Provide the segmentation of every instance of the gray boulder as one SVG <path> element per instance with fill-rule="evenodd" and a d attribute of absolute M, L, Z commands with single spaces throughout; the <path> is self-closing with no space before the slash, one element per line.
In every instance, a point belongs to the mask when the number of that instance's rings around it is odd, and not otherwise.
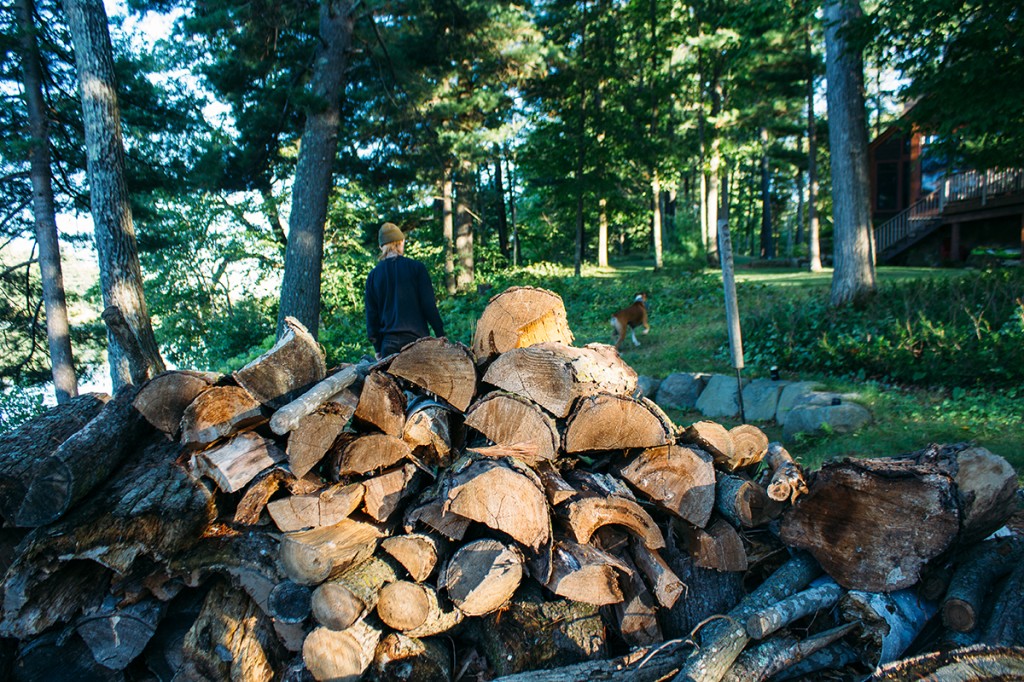
<path fill-rule="evenodd" d="M 736 378 L 728 375 L 712 375 L 708 380 L 696 403 L 696 408 L 707 417 L 736 417 L 739 413 L 739 392 Z M 747 380 L 743 380 L 744 385 Z"/>
<path fill-rule="evenodd" d="M 673 373 L 666 377 L 658 386 L 656 402 L 663 408 L 683 410 L 693 410 L 696 406 L 698 399 L 705 387 L 707 375 L 696 373 Z"/>
<path fill-rule="evenodd" d="M 755 379 L 745 386 L 742 393 L 745 417 L 749 421 L 770 421 L 775 419 L 780 394 L 789 382 L 766 379 Z"/>
<path fill-rule="evenodd" d="M 819 384 L 809 381 L 801 381 L 797 382 L 791 382 L 786 385 L 780 393 L 774 418 L 779 425 L 784 425 L 789 412 L 795 407 L 806 403 Z"/>
<path fill-rule="evenodd" d="M 795 407 L 788 413 L 783 430 L 783 439 L 790 442 L 800 433 L 816 435 L 830 431 L 836 433 L 850 433 L 871 422 L 871 414 L 864 406 L 850 402 L 841 402 L 836 405 L 831 404 L 825 405 L 806 404 Z"/>
<path fill-rule="evenodd" d="M 639 395 L 638 397 L 646 397 L 656 402 L 661 380 L 645 375 L 640 375 L 637 382 Z"/>

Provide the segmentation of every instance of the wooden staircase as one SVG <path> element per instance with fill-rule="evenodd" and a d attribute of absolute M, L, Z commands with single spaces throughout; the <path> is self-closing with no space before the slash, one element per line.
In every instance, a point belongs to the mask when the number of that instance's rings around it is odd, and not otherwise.
<path fill-rule="evenodd" d="M 936 230 L 944 223 L 944 215 L 952 205 L 964 202 L 977 201 L 985 207 L 992 198 L 1024 194 L 1024 169 L 970 171 L 947 176 L 939 189 L 924 197 L 899 214 L 874 229 L 877 262 L 884 262 L 899 254 Z"/>

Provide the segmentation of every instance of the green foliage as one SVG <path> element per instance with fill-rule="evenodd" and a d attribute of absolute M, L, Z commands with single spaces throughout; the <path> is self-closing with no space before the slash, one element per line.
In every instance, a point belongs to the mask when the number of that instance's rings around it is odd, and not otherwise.
<path fill-rule="evenodd" d="M 1024 382 L 1024 354 L 1019 353 L 1024 341 L 1024 273 L 1016 268 L 968 274 L 957 279 L 934 279 L 882 286 L 877 296 L 862 307 L 831 308 L 822 297 L 815 295 L 802 297 L 766 296 L 767 304 L 747 315 L 744 328 L 750 363 L 763 368 L 775 364 L 790 369 L 877 379 L 905 384 L 957 387 L 986 386 L 1014 386 Z"/>
<path fill-rule="evenodd" d="M 43 391 L 35 388 L 27 388 L 16 386 L 0 392 L 0 435 L 14 429 L 26 421 L 42 413 L 45 409 Z"/>

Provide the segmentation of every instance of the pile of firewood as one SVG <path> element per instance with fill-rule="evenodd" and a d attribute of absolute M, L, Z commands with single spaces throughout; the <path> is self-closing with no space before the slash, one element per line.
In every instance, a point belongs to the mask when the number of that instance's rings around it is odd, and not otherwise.
<path fill-rule="evenodd" d="M 609 345 L 574 347 L 561 299 L 549 292 L 523 286 L 495 296 L 479 320 L 472 348 L 443 339 L 423 338 L 391 357 L 328 370 L 316 341 L 294 320 L 274 348 L 230 376 L 175 370 L 107 396 L 82 395 L 0 438 L 0 565 L 6 573 L 0 622 L 0 675 L 17 680 L 489 680 L 765 680 L 831 674 L 895 680 L 968 664 L 1020 671 L 1024 628 L 1024 540 L 1002 529 L 1016 508 L 1017 476 L 1005 460 L 976 446 L 935 446 L 896 459 L 833 461 L 810 473 L 756 427 L 702 421 L 680 428 L 637 390 L 637 375 Z M 898 662 L 909 650 L 943 652 Z"/>

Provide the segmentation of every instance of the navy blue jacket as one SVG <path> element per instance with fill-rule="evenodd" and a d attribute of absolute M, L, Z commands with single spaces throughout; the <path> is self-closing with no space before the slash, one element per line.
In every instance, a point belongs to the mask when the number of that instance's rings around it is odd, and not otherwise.
<path fill-rule="evenodd" d="M 413 333 L 418 338 L 429 336 L 428 323 L 438 337 L 444 336 L 443 324 L 438 310 L 431 282 L 426 267 L 418 261 L 402 256 L 385 258 L 375 266 L 367 278 L 365 293 L 367 336 L 379 354 L 385 335 L 399 333 Z"/>

